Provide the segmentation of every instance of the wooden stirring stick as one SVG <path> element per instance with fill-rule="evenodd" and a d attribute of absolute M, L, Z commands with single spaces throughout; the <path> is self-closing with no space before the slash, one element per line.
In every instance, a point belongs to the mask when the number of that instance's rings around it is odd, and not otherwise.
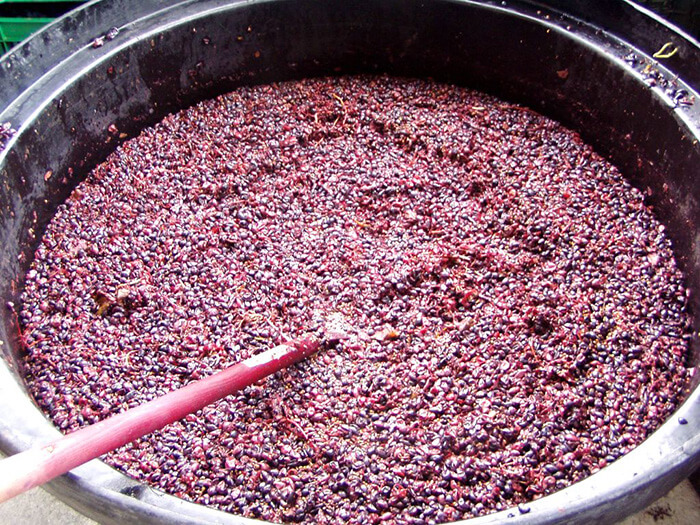
<path fill-rule="evenodd" d="M 285 368 L 315 353 L 320 348 L 320 342 L 314 338 L 308 337 L 275 347 L 258 355 L 249 358 L 209 377 L 196 381 L 153 400 L 62 437 L 43 447 L 30 449 L 0 461 L 0 503 L 19 494 L 44 483 L 78 466 L 163 427 L 188 415 L 275 372 Z"/>

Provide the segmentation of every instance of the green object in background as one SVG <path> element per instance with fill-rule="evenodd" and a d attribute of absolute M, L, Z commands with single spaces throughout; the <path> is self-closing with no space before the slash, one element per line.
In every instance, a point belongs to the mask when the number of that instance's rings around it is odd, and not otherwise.
<path fill-rule="evenodd" d="M 2 42 L 3 52 L 7 52 L 12 45 L 23 40 L 36 31 L 53 20 L 53 18 L 22 18 L 0 17 L 0 41 Z"/>
<path fill-rule="evenodd" d="M 12 46 L 28 37 L 59 16 L 85 2 L 84 1 L 48 0 L 0 0 L 0 53 L 7 52 Z"/>

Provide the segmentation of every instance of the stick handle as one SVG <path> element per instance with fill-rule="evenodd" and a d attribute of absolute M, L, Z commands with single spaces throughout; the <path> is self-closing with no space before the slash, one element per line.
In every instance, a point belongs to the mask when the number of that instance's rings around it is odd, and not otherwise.
<path fill-rule="evenodd" d="M 24 451 L 0 461 L 0 503 L 46 482 L 78 466 L 163 427 L 188 415 L 275 372 L 287 367 L 316 352 L 321 345 L 316 339 L 307 338 L 278 346 L 233 365 L 222 371 L 173 391 L 146 403 L 64 436 L 45 446 Z"/>

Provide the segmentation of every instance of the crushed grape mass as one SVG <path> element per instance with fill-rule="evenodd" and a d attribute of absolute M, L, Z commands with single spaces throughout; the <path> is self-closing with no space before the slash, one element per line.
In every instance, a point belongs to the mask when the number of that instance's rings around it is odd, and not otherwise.
<path fill-rule="evenodd" d="M 644 204 L 644 195 L 573 132 L 531 110 L 467 89 L 421 80 L 362 76 L 307 80 L 243 88 L 172 115 L 121 146 L 74 190 L 48 227 L 28 275 L 20 315 L 25 350 L 24 373 L 32 396 L 64 433 L 143 402 L 290 339 L 308 334 L 335 341 L 306 361 L 106 456 L 105 461 L 136 479 L 177 496 L 237 514 L 288 523 L 439 523 L 476 516 L 519 505 L 572 484 L 609 464 L 640 443 L 669 416 L 686 393 L 689 328 L 686 291 L 663 227 Z"/>

